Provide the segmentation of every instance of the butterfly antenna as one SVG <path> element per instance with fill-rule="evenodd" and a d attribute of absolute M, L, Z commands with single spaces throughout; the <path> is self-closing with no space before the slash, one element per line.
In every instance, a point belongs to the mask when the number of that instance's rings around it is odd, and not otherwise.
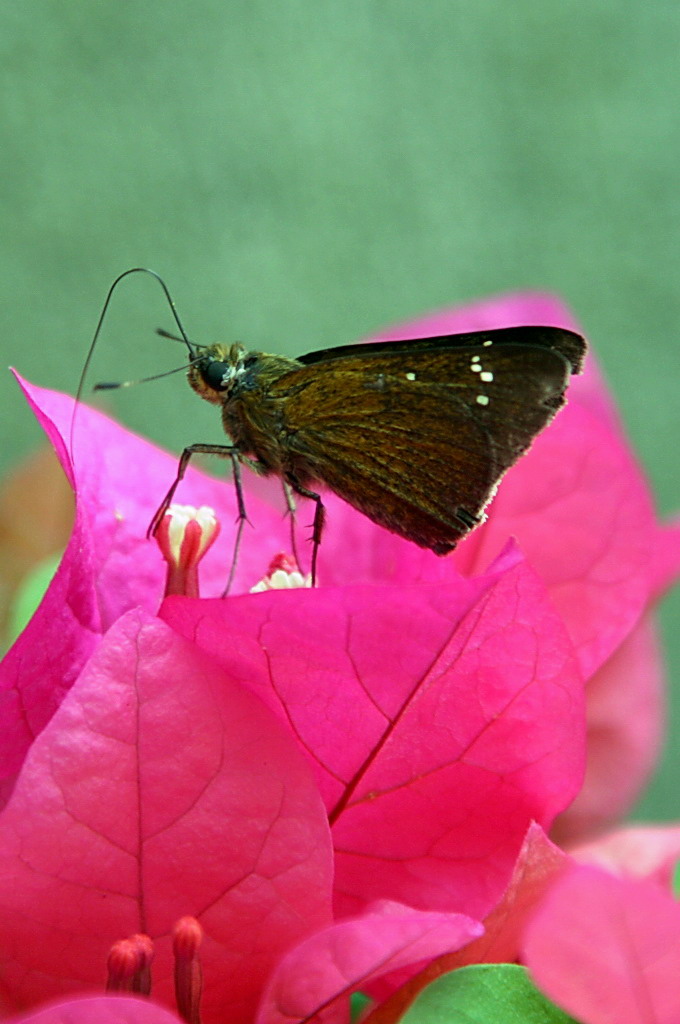
<path fill-rule="evenodd" d="M 186 339 L 170 332 L 160 326 L 155 329 L 156 334 L 164 338 L 185 344 Z M 204 349 L 210 347 L 199 343 L 191 342 L 191 345 L 196 349 Z"/>
<path fill-rule="evenodd" d="M 158 281 L 164 293 L 176 324 L 181 336 L 180 340 L 187 346 L 192 362 L 197 359 L 197 349 L 188 338 L 169 290 L 162 278 L 154 271 L 148 268 L 141 267 L 129 268 L 115 279 L 110 287 L 101 311 L 91 344 L 89 348 L 79 380 L 75 402 L 74 412 L 71 422 L 69 442 L 69 450 L 73 461 L 73 445 L 75 421 L 75 411 L 82 397 L 86 379 L 90 365 L 106 314 L 113 294 L 120 282 L 131 274 L 142 273 L 148 274 Z M 125 386 L 130 382 L 125 382 Z"/>
<path fill-rule="evenodd" d="M 199 356 L 197 358 L 182 366 L 153 375 L 138 379 L 118 382 L 99 382 L 93 386 L 93 391 L 111 390 L 130 387 L 162 379 L 183 371 L 187 370 L 196 363 L 203 357 Z"/>

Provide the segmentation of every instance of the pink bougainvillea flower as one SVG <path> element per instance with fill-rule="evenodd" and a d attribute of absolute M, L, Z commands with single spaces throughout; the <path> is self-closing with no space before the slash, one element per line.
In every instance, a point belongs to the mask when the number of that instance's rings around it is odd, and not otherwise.
<path fill-rule="evenodd" d="M 330 926 L 332 863 L 327 816 L 308 767 L 285 730 L 258 699 L 211 660 L 148 614 L 133 610 L 115 624 L 30 751 L 1 820 L 0 866 L 1 978 L 9 1006 L 29 1005 L 56 994 L 100 988 L 111 939 L 141 930 L 154 938 L 153 997 L 171 1003 L 170 931 L 175 920 L 188 910 L 200 917 L 206 935 L 201 952 L 205 982 L 203 1021 L 250 1021 L 274 964 L 287 954 L 270 979 L 258 1020 L 279 1021 L 278 998 L 304 989 L 306 1004 L 328 1021 L 343 1019 L 349 985 L 454 949 L 480 934 L 481 926 L 461 914 L 433 913 L 392 906 L 376 907 L 341 927 Z M 290 951 L 297 938 L 307 939 L 301 952 Z"/>
<path fill-rule="evenodd" d="M 451 582 L 386 587 L 378 604 L 371 585 L 264 593 L 221 600 L 168 599 L 165 616 L 202 642 L 224 627 L 223 612 L 231 607 L 219 656 L 198 652 L 146 611 L 130 611 L 110 626 L 83 672 L 31 746 L 3 815 L 1 911 L 8 943 L 2 974 L 13 1005 L 98 985 L 110 942 L 137 931 L 149 932 L 156 945 L 154 996 L 170 1001 L 169 931 L 177 917 L 191 912 L 205 928 L 205 1021 L 227 1006 L 233 1020 L 247 1020 L 276 960 L 327 915 L 329 928 L 328 821 L 321 798 L 332 801 L 338 905 L 359 917 L 353 933 L 357 942 L 374 899 L 386 897 L 415 905 L 402 911 L 403 928 L 413 937 L 432 907 L 439 914 L 484 913 L 501 893 L 530 818 L 548 823 L 576 792 L 583 767 L 582 684 L 568 638 L 537 577 L 512 548 L 485 574 L 467 581 L 452 570 Z M 395 935 L 389 955 L 385 943 L 366 950 L 359 971 L 368 980 L 407 963 Z M 349 978 L 340 970 L 322 974 L 317 998 L 325 1004 L 345 997 Z M 296 781 L 304 791 L 305 829 L 299 835 L 283 813 L 283 795 L 296 796 Z M 288 991 L 311 949 L 327 959 L 328 942 L 320 938 L 276 975 Z M 48 662 L 38 662 L 46 693 L 54 683 Z M 439 921 L 450 950 L 463 942 Z M 413 948 L 439 954 L 445 945 L 422 945 Z M 399 643 L 401 652 L 387 660 L 386 652 Z M 31 674 L 26 650 L 23 674 Z"/>
<path fill-rule="evenodd" d="M 334 496 L 327 495 L 329 514 L 320 567 L 321 583 L 432 581 L 449 578 L 455 563 L 469 575 L 489 564 L 511 535 L 516 537 L 563 615 L 594 699 L 587 781 L 578 802 L 561 823 L 560 839 L 576 839 L 626 811 L 648 774 L 658 751 L 662 677 L 651 625 L 641 623 L 639 638 L 632 636 L 649 604 L 680 569 L 680 528 L 661 528 L 654 520 L 649 493 L 591 358 L 584 375 L 571 383 L 568 406 L 504 480 L 486 522 L 448 559 L 441 559 L 377 527 Z M 80 407 L 73 435 L 79 481 L 77 518 L 72 540 L 48 599 L 5 664 L 1 682 L 5 708 L 14 721 L 0 769 L 7 790 L 26 750 L 95 646 L 98 634 L 126 609 L 140 604 L 152 612 L 157 606 L 162 571 L 155 548 L 143 540 L 148 522 L 175 471 L 175 461 L 88 408 Z M 550 297 L 526 293 L 435 315 L 384 333 L 391 337 L 541 322 L 576 327 L 563 305 Z M 246 592 L 261 578 L 273 553 L 289 546 L 288 527 L 272 500 L 279 488 L 249 476 L 248 515 L 256 530 L 246 532 L 232 593 Z M 231 487 L 190 470 L 178 496 L 215 507 L 223 527 L 222 536 L 203 565 L 203 595 L 221 594 L 231 556 L 230 524 L 236 511 Z M 67 445 L 73 412 L 69 398 L 29 388 L 38 415 L 72 480 L 75 473 Z M 44 693 L 38 671 L 27 685 L 21 670 L 26 647 L 43 649 L 44 662 L 62 658 L 62 680 L 56 691 Z M 618 709 L 622 692 L 634 714 L 621 715 Z M 601 686 L 596 674 L 602 667 L 606 676 Z M 625 759 L 626 773 L 614 770 Z"/>
<path fill-rule="evenodd" d="M 676 1024 L 680 1017 L 680 904 L 654 882 L 625 880 L 591 867 L 574 867 L 557 880 L 528 927 L 524 942 L 524 958 L 538 986 L 557 1004 L 585 1024 Z"/>
<path fill-rule="evenodd" d="M 159 608 L 166 571 L 156 545 L 145 540 L 147 524 L 175 474 L 175 461 L 92 410 L 79 408 L 70 449 L 72 400 L 23 385 L 78 494 L 74 533 L 57 575 L 35 616 L 1 666 L 1 773 L 7 805 L 0 819 L 0 855 L 8 889 L 0 888 L 8 1003 L 15 1006 L 100 986 L 108 947 L 137 932 L 148 932 L 156 944 L 153 997 L 170 1003 L 170 931 L 179 917 L 196 916 L 204 930 L 205 1020 L 251 1020 L 259 1001 L 262 1022 L 288 1011 L 279 998 L 297 997 L 310 970 L 318 982 L 303 1010 L 343 1014 L 347 988 L 357 979 L 385 992 L 416 970 L 399 944 L 399 932 L 423 950 L 432 914 L 443 915 L 434 931 L 450 943 L 430 947 L 426 959 L 453 954 L 477 926 L 460 921 L 491 914 L 506 890 L 531 820 L 548 829 L 581 786 L 584 755 L 583 680 L 608 672 L 630 688 L 629 704 L 640 711 L 634 731 L 617 719 L 591 767 L 591 791 L 597 795 L 612 749 L 634 751 L 627 778 L 640 780 L 655 742 L 659 702 L 644 676 L 654 644 L 625 653 L 651 599 L 672 576 L 659 557 L 663 534 L 652 518 L 650 498 L 593 371 L 572 387 L 570 404 L 505 480 L 485 525 L 451 558 L 441 559 L 378 528 L 330 494 L 318 588 L 248 593 L 290 539 L 277 482 L 248 482 L 248 517 L 256 529 L 245 534 L 231 598 L 217 601 L 228 575 L 236 503 L 230 486 L 189 471 L 177 498 L 215 508 L 222 532 L 201 565 L 203 599 L 171 597 Z M 477 307 L 413 329 L 412 334 L 541 321 L 571 325 L 552 299 L 528 297 Z M 402 925 L 369 955 L 376 900 L 400 904 Z M 613 781 L 607 810 L 631 798 Z M 614 684 L 610 677 L 598 714 L 603 723 Z M 343 954 L 350 934 L 359 952 L 351 965 Z"/>
<path fill-rule="evenodd" d="M 547 825 L 579 788 L 583 751 L 582 685 L 566 634 L 539 580 L 512 550 L 490 572 L 473 581 L 385 589 L 377 606 L 373 587 L 268 592 L 221 601 L 169 598 L 165 615 L 190 627 L 205 654 L 147 613 L 131 611 L 108 631 L 98 651 L 30 750 L 2 819 L 0 914 L 11 948 L 1 971 L 14 1001 L 95 985 L 111 941 L 138 931 L 149 932 L 157 946 L 154 995 L 169 999 L 168 931 L 177 917 L 191 912 L 206 929 L 206 1020 L 215 1019 L 211 1007 L 233 1003 L 233 1019 L 247 1019 L 246 1009 L 272 960 L 327 909 L 332 887 L 322 859 L 330 841 L 324 797 L 333 823 L 337 904 L 341 912 L 369 913 L 373 901 L 387 896 L 421 910 L 479 915 L 490 909 L 503 890 L 528 823 L 536 817 Z M 302 835 L 280 821 L 282 796 L 300 777 L 307 823 Z M 386 660 L 386 651 L 399 640 L 403 657 Z M 223 628 L 219 658 L 209 647 Z M 67 934 L 71 953 L 67 964 L 62 949 Z M 364 962 L 367 977 L 378 971 Z"/>

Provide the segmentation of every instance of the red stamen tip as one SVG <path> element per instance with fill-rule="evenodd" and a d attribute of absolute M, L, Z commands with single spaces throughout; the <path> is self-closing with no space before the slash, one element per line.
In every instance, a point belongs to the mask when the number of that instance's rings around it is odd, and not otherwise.
<path fill-rule="evenodd" d="M 107 963 L 108 974 L 106 987 L 108 991 L 129 991 L 149 995 L 151 984 L 150 967 L 153 956 L 153 943 L 149 936 L 139 934 L 114 943 L 109 952 Z"/>
<path fill-rule="evenodd" d="M 284 552 L 281 552 L 274 556 L 269 565 L 268 572 L 270 575 L 279 569 L 287 573 L 297 572 L 299 571 L 297 563 L 293 556 Z"/>
<path fill-rule="evenodd" d="M 175 987 L 176 1001 L 179 1014 L 189 1024 L 200 1024 L 200 1001 L 202 989 L 202 968 L 197 954 L 203 938 L 203 929 L 195 918 L 188 916 L 178 920 L 173 930 L 173 950 L 175 958 Z"/>
<path fill-rule="evenodd" d="M 204 932 L 196 917 L 186 916 L 177 921 L 173 929 L 173 953 L 177 959 L 191 959 L 195 957 L 202 941 Z"/>
<path fill-rule="evenodd" d="M 137 965 L 137 951 L 134 944 L 129 940 L 120 940 L 111 947 L 107 960 L 108 977 L 106 986 L 108 991 L 132 991 L 132 981 Z"/>
<path fill-rule="evenodd" d="M 311 587 L 311 575 L 303 576 L 294 557 L 281 551 L 271 560 L 266 574 L 256 585 L 251 588 L 251 593 L 255 593 L 275 589 L 291 589 L 305 587 Z"/>
<path fill-rule="evenodd" d="M 131 937 L 131 941 L 134 945 L 136 950 L 138 961 L 138 966 L 136 975 L 134 991 L 144 995 L 149 995 L 151 991 L 151 964 L 153 959 L 154 951 L 153 943 L 151 939 L 147 934 L 139 933 Z"/>

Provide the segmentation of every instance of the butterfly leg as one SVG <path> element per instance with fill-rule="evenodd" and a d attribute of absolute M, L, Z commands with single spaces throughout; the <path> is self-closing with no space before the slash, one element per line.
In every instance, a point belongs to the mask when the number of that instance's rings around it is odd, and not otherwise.
<path fill-rule="evenodd" d="M 290 518 L 290 536 L 291 550 L 296 563 L 300 566 L 299 554 L 297 549 L 296 528 L 296 520 L 295 518 L 297 509 L 291 485 L 283 478 L 283 491 L 286 504 L 286 513 Z"/>
<path fill-rule="evenodd" d="M 237 525 L 231 567 L 227 583 L 221 597 L 226 597 L 232 585 L 236 569 L 242 534 L 247 518 L 241 476 L 241 469 L 237 448 L 228 449 L 232 464 L 234 484 L 237 500 Z"/>
<path fill-rule="evenodd" d="M 176 478 L 164 498 L 152 519 L 147 530 L 147 538 L 154 536 L 164 515 L 169 508 L 177 488 L 184 476 L 191 457 L 196 454 L 210 454 L 231 458 L 233 467 L 238 466 L 238 448 L 231 446 L 208 444 L 193 444 L 184 449 L 179 461 Z M 235 467 L 235 475 L 239 520 L 246 518 L 239 472 L 238 479 Z"/>
<path fill-rule="evenodd" d="M 319 494 L 310 490 L 299 483 L 291 473 L 286 474 L 286 480 L 296 494 L 310 499 L 315 502 L 315 512 L 312 527 L 312 542 L 313 546 L 311 568 L 311 582 L 313 588 L 316 584 L 316 576 L 317 558 L 325 521 L 325 507 Z"/>

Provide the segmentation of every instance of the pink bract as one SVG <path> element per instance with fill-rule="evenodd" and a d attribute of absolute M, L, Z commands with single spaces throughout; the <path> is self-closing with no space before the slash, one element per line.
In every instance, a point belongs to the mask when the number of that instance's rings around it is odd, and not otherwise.
<path fill-rule="evenodd" d="M 118 620 L 31 750 L 3 816 L 0 864 L 3 947 L 0 957 L 3 988 L 19 1007 L 66 992 L 101 989 L 111 942 L 140 931 L 154 939 L 154 996 L 170 1002 L 172 977 L 170 931 L 176 920 L 188 912 L 199 918 L 207 934 L 201 953 L 206 978 L 205 1019 L 249 1020 L 266 977 L 280 955 L 298 939 L 330 921 L 332 857 L 327 819 L 315 784 L 290 738 L 263 705 L 204 655 L 148 614 L 134 610 Z"/>
<path fill-rule="evenodd" d="M 417 964 L 465 945 L 484 931 L 480 924 L 462 915 L 431 912 L 419 912 L 395 903 L 384 902 L 376 904 L 361 917 L 347 919 L 317 933 L 286 956 L 274 973 L 265 991 L 255 1024 L 285 1024 L 312 1019 L 320 1024 L 343 1023 L 347 1016 L 347 999 L 352 992 L 367 989 L 375 978 Z"/>
<path fill-rule="evenodd" d="M 662 825 L 632 825 L 615 830 L 594 841 L 573 847 L 570 852 L 575 861 L 600 867 L 626 878 L 653 879 L 666 890 L 670 892 L 675 883 L 674 877 L 680 854 L 680 824 Z"/>
<path fill-rule="evenodd" d="M 361 586 L 265 594 L 222 602 L 167 599 L 161 617 L 203 649 L 234 678 L 253 690 L 289 728 L 310 764 L 327 807 L 336 849 L 336 910 L 352 914 L 376 897 L 397 900 L 419 907 L 458 910 L 477 916 L 487 912 L 501 893 L 530 820 L 549 826 L 555 814 L 567 805 L 580 784 L 582 765 L 582 685 L 567 636 L 538 579 L 512 549 L 487 573 L 475 579 L 384 588 Z"/>
<path fill-rule="evenodd" d="M 178 1016 L 145 999 L 126 996 L 106 996 L 82 997 L 50 1004 L 34 1012 L 30 1012 L 7 1020 L 5 1024 L 180 1024 Z"/>
<path fill-rule="evenodd" d="M 625 880 L 591 867 L 574 867 L 557 881 L 528 928 L 524 944 L 524 958 L 538 986 L 556 1003 L 585 1024 L 646 1024 L 652 1020 L 657 1024 L 675 1024 L 680 1018 L 680 992 L 677 981 L 680 964 L 680 905 L 654 882 Z"/>
<path fill-rule="evenodd" d="M 657 751 L 662 670 L 647 609 L 680 567 L 680 529 L 657 526 L 647 489 L 591 360 L 587 372 L 571 386 L 569 405 L 504 480 L 486 523 L 450 558 L 440 559 L 378 528 L 330 494 L 318 589 L 247 594 L 290 538 L 279 487 L 245 476 L 249 517 L 232 598 L 217 600 L 228 574 L 235 507 L 232 487 L 190 470 L 177 499 L 217 509 L 222 534 L 201 565 L 203 599 L 171 598 L 161 604 L 165 566 L 155 544 L 144 539 L 149 520 L 175 474 L 176 460 L 86 406 L 78 408 L 70 454 L 72 399 L 25 384 L 21 385 L 77 489 L 76 523 L 60 568 L 38 611 L 0 667 L 0 795 L 8 802 L 0 817 L 0 912 L 5 936 L 3 977 L 11 1007 L 101 986 L 107 948 L 130 933 L 148 929 L 157 944 L 153 997 L 170 1004 L 169 930 L 184 913 L 197 916 L 206 930 L 204 1019 L 272 1022 L 322 1011 L 327 1024 L 342 1017 L 347 988 L 358 978 L 384 995 L 416 970 L 399 943 L 410 935 L 426 961 L 450 956 L 479 931 L 472 919 L 486 914 L 499 945 L 510 948 L 533 889 L 509 892 L 518 853 L 534 819 L 546 830 L 580 790 L 584 758 L 583 680 L 590 695 L 588 785 L 558 825 L 565 841 L 595 829 L 631 802 Z M 574 326 L 560 304 L 546 296 L 516 296 L 415 322 L 401 336 L 540 322 Z M 553 866 L 562 855 L 534 837 L 532 864 Z M 64 1018 L 85 1024 L 83 1002 L 73 1002 Z M 499 905 L 517 918 L 506 922 L 492 916 Z"/>

